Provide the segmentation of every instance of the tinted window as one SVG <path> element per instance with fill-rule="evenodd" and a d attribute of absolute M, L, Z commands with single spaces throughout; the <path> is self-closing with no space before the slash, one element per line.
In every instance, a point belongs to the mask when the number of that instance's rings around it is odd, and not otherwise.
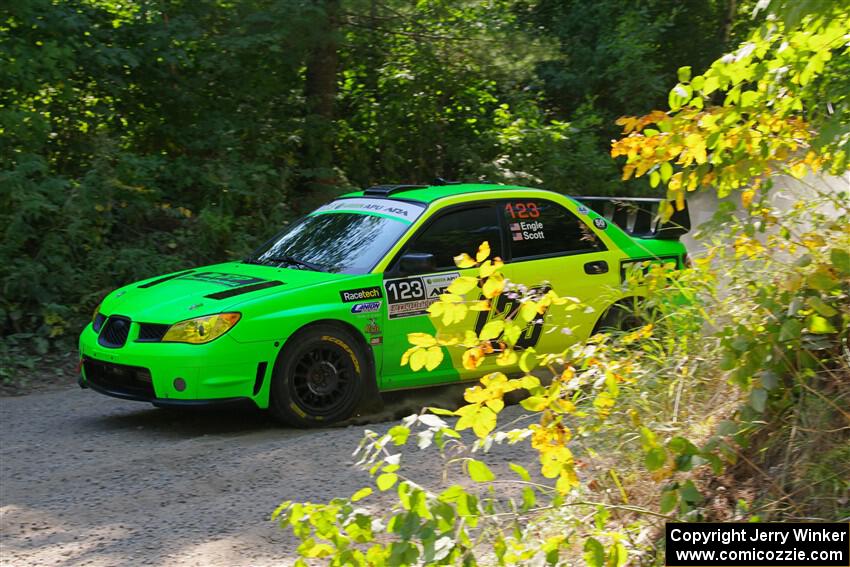
<path fill-rule="evenodd" d="M 467 208 L 445 213 L 440 216 L 415 237 L 413 242 L 405 252 L 430 253 L 434 255 L 436 269 L 455 268 L 453 257 L 463 252 L 473 253 L 483 241 L 487 241 L 492 249 L 491 257 L 502 256 L 500 231 L 496 208 L 489 206 L 484 207 Z"/>
<path fill-rule="evenodd" d="M 591 251 L 605 249 L 598 238 L 588 226 L 567 209 L 551 201 L 528 199 L 519 199 L 504 202 L 501 208 L 509 231 L 508 236 L 511 247 L 513 259 Z"/>
<path fill-rule="evenodd" d="M 368 273 L 405 232 L 410 225 L 394 218 L 352 213 L 327 213 L 311 215 L 302 219 L 262 248 L 253 256 L 253 260 L 260 262 L 277 263 L 275 259 L 287 258 L 311 264 L 324 271 L 357 274 Z M 295 263 L 285 264 L 286 267 L 298 267 Z"/>

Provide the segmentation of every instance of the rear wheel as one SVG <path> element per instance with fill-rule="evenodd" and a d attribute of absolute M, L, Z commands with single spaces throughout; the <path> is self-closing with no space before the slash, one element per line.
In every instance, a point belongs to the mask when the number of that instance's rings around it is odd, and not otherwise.
<path fill-rule="evenodd" d="M 597 323 L 593 333 L 618 331 L 627 332 L 635 330 L 645 325 L 649 322 L 647 315 L 638 302 L 638 299 L 618 301 L 609 307 Z"/>
<path fill-rule="evenodd" d="M 357 407 L 363 392 L 369 367 L 364 349 L 352 334 L 344 329 L 330 325 L 319 325 L 305 330 L 292 337 L 280 354 L 274 367 L 269 408 L 275 418 L 285 423 L 299 427 L 309 427 L 332 423 L 349 417 Z"/>

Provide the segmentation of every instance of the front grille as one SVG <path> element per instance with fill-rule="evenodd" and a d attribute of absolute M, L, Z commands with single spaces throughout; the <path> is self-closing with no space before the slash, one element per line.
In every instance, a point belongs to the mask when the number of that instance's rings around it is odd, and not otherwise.
<path fill-rule="evenodd" d="M 157 342 L 162 340 L 170 326 L 165 324 L 140 323 L 139 337 L 135 340 L 139 342 Z"/>
<path fill-rule="evenodd" d="M 131 322 L 129 318 L 118 316 L 110 316 L 107 320 L 99 336 L 98 341 L 101 346 L 112 348 L 118 348 L 123 346 L 126 342 L 130 330 Z"/>
<path fill-rule="evenodd" d="M 85 356 L 83 364 L 86 380 L 93 386 L 106 390 L 110 393 L 146 399 L 154 399 L 155 395 L 150 371 L 146 368 L 103 362 Z"/>

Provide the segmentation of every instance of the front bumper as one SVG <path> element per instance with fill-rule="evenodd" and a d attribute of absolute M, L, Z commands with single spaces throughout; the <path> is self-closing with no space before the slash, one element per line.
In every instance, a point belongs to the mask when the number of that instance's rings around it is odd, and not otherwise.
<path fill-rule="evenodd" d="M 118 348 L 108 348 L 98 343 L 98 335 L 89 324 L 80 336 L 79 346 L 81 358 L 80 385 L 108 395 L 125 399 L 151 402 L 157 405 L 199 405 L 213 403 L 235 403 L 250 400 L 259 407 L 267 407 L 269 379 L 277 351 L 273 343 L 240 343 L 226 335 L 204 345 L 137 341 L 139 330 L 132 328 L 125 344 Z"/>
<path fill-rule="evenodd" d="M 256 407 L 256 402 L 250 398 L 246 397 L 207 399 L 192 399 L 188 400 L 180 399 L 162 399 L 150 396 L 140 395 L 127 391 L 121 388 L 112 388 L 99 385 L 91 381 L 87 382 L 82 375 L 78 379 L 78 383 L 81 388 L 90 389 L 99 393 L 113 397 L 129 400 L 149 402 L 158 407 L 186 407 L 225 406 Z"/>

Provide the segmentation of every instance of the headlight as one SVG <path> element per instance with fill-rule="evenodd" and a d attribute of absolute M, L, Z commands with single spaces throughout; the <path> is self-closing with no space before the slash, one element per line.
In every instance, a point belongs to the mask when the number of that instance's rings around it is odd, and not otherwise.
<path fill-rule="evenodd" d="M 94 311 L 92 317 L 92 324 L 94 332 L 99 332 L 105 320 L 105 316 L 100 313 L 102 302 L 97 305 Z"/>
<path fill-rule="evenodd" d="M 197 344 L 207 343 L 221 336 L 234 326 L 241 318 L 241 313 L 222 313 L 190 319 L 175 324 L 170 327 L 162 339 L 162 342 L 177 342 Z"/>

